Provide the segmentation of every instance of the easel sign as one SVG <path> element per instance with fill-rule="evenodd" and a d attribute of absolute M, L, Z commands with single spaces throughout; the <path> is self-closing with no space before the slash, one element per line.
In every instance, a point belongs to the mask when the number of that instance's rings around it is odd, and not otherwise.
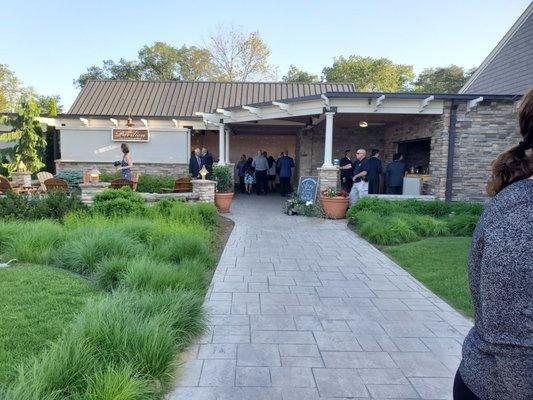
<path fill-rule="evenodd" d="M 305 202 L 310 202 L 313 204 L 315 203 L 318 187 L 318 177 L 312 176 L 302 176 L 299 178 L 298 191 L 298 195 L 301 200 Z"/>

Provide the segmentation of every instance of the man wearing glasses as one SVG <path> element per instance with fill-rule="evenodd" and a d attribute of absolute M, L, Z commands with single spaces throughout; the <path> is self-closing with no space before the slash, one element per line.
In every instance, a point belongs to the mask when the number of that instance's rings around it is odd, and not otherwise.
<path fill-rule="evenodd" d="M 351 205 L 364 196 L 368 194 L 368 180 L 367 176 L 368 170 L 368 160 L 366 157 L 366 149 L 359 149 L 356 153 L 356 159 L 354 162 L 354 172 L 353 179 L 354 183 L 350 192 L 349 199 L 349 204 Z"/>

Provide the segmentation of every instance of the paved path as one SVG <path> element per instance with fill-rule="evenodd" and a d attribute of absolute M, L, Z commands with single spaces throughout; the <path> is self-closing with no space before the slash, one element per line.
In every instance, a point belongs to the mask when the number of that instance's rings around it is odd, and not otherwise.
<path fill-rule="evenodd" d="M 450 399 L 453 377 L 459 362 L 462 339 L 472 324 L 424 287 L 380 252 L 346 228 L 346 222 L 286 216 L 281 213 L 281 202 L 277 199 L 252 196 L 236 198 L 230 216 L 236 223 L 216 271 L 205 304 L 211 314 L 210 331 L 187 354 L 176 389 L 169 396 L 169 400 L 270 399 L 276 400 L 352 398 L 399 399 L 409 398 Z"/>

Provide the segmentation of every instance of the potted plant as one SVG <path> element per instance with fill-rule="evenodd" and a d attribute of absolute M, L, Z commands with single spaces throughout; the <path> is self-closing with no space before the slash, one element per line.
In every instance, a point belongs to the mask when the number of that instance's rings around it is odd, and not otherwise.
<path fill-rule="evenodd" d="M 216 165 L 213 169 L 213 175 L 216 182 L 215 203 L 217 207 L 221 213 L 229 213 L 231 204 L 234 194 L 232 191 L 232 183 L 230 167 L 226 165 Z"/>
<path fill-rule="evenodd" d="M 329 188 L 322 192 L 321 200 L 324 212 L 328 218 L 335 219 L 341 219 L 345 218 L 348 205 L 348 194 L 344 189 L 340 191 L 333 188 Z"/>

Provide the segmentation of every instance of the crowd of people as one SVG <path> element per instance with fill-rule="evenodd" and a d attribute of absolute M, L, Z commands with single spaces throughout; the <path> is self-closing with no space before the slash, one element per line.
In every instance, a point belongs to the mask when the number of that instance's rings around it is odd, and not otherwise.
<path fill-rule="evenodd" d="M 280 156 L 276 159 L 265 151 L 258 150 L 254 159 L 243 154 L 236 166 L 236 175 L 239 179 L 239 190 L 243 193 L 252 194 L 254 183 L 257 195 L 266 194 L 276 192 L 276 182 L 279 182 L 279 191 L 282 196 L 287 196 L 291 191 L 291 180 L 295 166 L 294 159 L 290 157 L 288 151 L 281 152 Z"/>
<path fill-rule="evenodd" d="M 341 174 L 341 186 L 346 192 L 350 194 L 350 205 L 361 197 L 367 194 L 379 194 L 381 177 L 383 170 L 379 149 L 372 149 L 370 157 L 367 157 L 367 153 L 365 149 L 357 149 L 354 160 L 350 149 L 347 149 L 339 163 L 339 167 Z M 400 152 L 393 155 L 393 161 L 386 166 L 384 180 L 387 194 L 402 194 L 403 180 L 407 167 Z"/>

